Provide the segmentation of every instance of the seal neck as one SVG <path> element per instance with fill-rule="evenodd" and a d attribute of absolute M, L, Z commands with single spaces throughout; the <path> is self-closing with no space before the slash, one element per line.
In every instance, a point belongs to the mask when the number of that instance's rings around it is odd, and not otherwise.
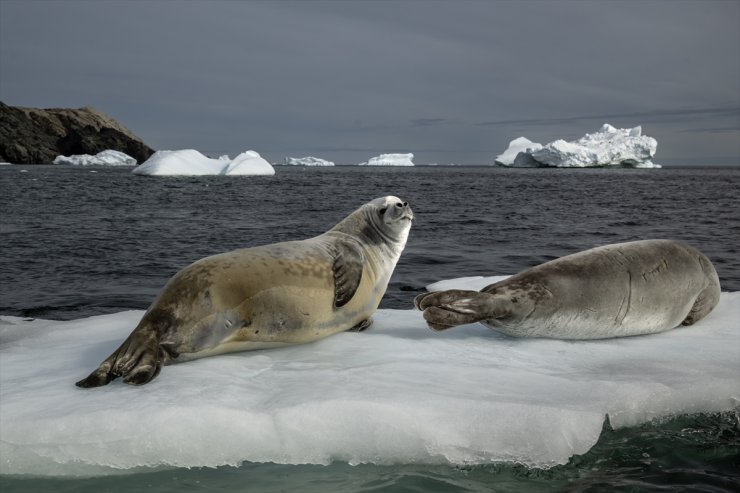
<path fill-rule="evenodd" d="M 360 208 L 333 227 L 329 232 L 341 232 L 355 237 L 363 243 L 370 246 L 385 247 L 392 249 L 398 255 L 405 245 L 408 235 L 409 227 L 392 228 L 382 222 L 382 218 L 371 210 L 364 208 Z"/>

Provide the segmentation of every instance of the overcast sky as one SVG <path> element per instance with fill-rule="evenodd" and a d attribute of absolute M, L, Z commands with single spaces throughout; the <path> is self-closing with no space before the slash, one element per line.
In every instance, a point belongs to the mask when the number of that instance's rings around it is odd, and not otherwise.
<path fill-rule="evenodd" d="M 522 135 L 539 142 L 577 138 L 607 122 L 620 127 L 643 126 L 643 132 L 658 139 L 656 162 L 668 165 L 740 164 L 740 0 L 634 1 L 284 1 L 138 1 L 0 0 L 0 100 L 11 105 L 42 107 L 93 106 L 113 116 L 156 149 L 194 148 L 212 155 L 255 149 L 272 162 L 291 156 L 313 155 L 342 163 L 358 162 L 383 152 L 414 152 L 416 163 L 486 164 L 507 147 L 509 141 Z"/>

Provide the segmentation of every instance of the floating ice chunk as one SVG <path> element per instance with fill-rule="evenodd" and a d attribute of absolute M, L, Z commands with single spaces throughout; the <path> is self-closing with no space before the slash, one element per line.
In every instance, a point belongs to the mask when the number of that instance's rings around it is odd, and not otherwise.
<path fill-rule="evenodd" d="M 508 148 L 501 154 L 496 157 L 495 164 L 507 166 L 521 166 L 524 164 L 516 165 L 515 160 L 520 153 L 524 152 L 524 153 L 533 151 L 542 148 L 541 144 L 531 141 L 524 137 L 518 137 L 510 142 Z"/>
<path fill-rule="evenodd" d="M 255 151 L 250 150 L 236 156 L 226 167 L 221 174 L 228 175 L 275 175 L 274 168 Z"/>
<path fill-rule="evenodd" d="M 135 168 L 132 172 L 141 175 L 174 176 L 223 175 L 271 175 L 275 173 L 274 168 L 255 151 L 246 151 L 232 160 L 223 159 L 226 155 L 218 159 L 209 158 L 195 150 L 187 149 L 188 150 L 165 151 L 158 151 L 145 162 Z"/>
<path fill-rule="evenodd" d="M 696 325 L 653 335 L 598 341 L 569 341 L 509 338 L 475 323 L 443 332 L 430 331 L 417 310 L 379 310 L 368 332 L 340 334 L 309 344 L 278 349 L 229 354 L 170 366 L 151 384 L 137 388 L 116 382 L 98 389 L 82 390 L 73 385 L 116 348 L 136 324 L 143 311 L 131 311 L 64 322 L 0 317 L 0 474 L 57 475 L 97 475 L 165 466 L 186 467 L 237 465 L 244 461 L 299 464 L 370 463 L 480 464 L 504 461 L 542 467 L 565 463 L 574 454 L 582 454 L 596 443 L 606 414 L 617 429 L 676 414 L 727 411 L 739 405 L 740 386 L 736 371 L 740 364 L 740 292 L 723 293 L 716 309 Z M 449 280 L 429 287 L 479 289 L 501 277 Z"/>
<path fill-rule="evenodd" d="M 309 166 L 333 166 L 336 164 L 334 162 L 326 160 L 319 158 L 309 156 L 307 157 L 298 158 L 290 157 L 286 157 L 284 164 L 286 165 Z"/>
<path fill-rule="evenodd" d="M 607 167 L 612 166 L 650 168 L 661 168 L 658 164 L 651 162 L 657 150 L 657 142 L 654 138 L 642 135 L 642 130 L 640 126 L 629 129 L 618 129 L 608 124 L 604 124 L 598 131 L 571 142 L 560 139 L 547 144 L 538 148 L 520 150 L 513 161 L 501 160 L 497 159 L 496 163 L 511 166 L 590 167 Z M 500 157 L 511 153 L 508 148 Z M 520 139 L 515 139 L 510 146 L 514 143 Z"/>
<path fill-rule="evenodd" d="M 93 155 L 88 154 L 67 156 L 59 155 L 54 159 L 53 164 L 86 165 L 128 166 L 133 166 L 137 164 L 136 159 L 122 152 L 114 150 L 105 150 Z"/>
<path fill-rule="evenodd" d="M 412 160 L 414 156 L 413 153 L 400 154 L 396 153 L 397 154 L 382 154 L 372 158 L 365 162 L 359 163 L 360 166 L 415 166 Z"/>

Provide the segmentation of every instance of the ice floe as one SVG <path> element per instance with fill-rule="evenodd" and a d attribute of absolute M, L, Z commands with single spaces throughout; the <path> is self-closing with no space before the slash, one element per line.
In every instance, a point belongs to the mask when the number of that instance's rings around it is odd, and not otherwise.
<path fill-rule="evenodd" d="M 619 167 L 660 168 L 661 166 L 652 162 L 657 149 L 657 142 L 654 138 L 642 135 L 641 126 L 625 129 L 619 129 L 605 123 L 598 131 L 571 142 L 560 139 L 542 146 L 523 137 L 511 141 L 507 150 L 496 158 L 495 164 L 514 167 Z"/>
<path fill-rule="evenodd" d="M 139 471 L 150 468 L 237 465 L 244 461 L 323 465 L 334 461 L 383 464 L 414 463 L 462 465 L 507 462 L 543 467 L 565 463 L 572 455 L 586 453 L 597 441 L 606 415 L 616 429 L 684 413 L 728 411 L 740 405 L 740 292 L 723 293 L 715 311 L 695 325 L 653 335 L 598 341 L 569 341 L 509 338 L 476 323 L 441 332 L 428 330 L 418 310 L 378 310 L 374 325 L 363 333 L 343 333 L 303 346 L 230 354 L 165 367 L 158 379 L 140 388 L 116 382 L 97 389 L 82 390 L 74 386 L 122 342 L 144 312 L 129 311 L 69 321 L 31 320 L 0 316 L 0 473 L 26 475 L 95 475 Z M 477 289 L 502 278 L 451 279 L 429 287 Z"/>
<path fill-rule="evenodd" d="M 136 159 L 122 152 L 114 150 L 105 150 L 93 155 L 86 154 L 66 156 L 60 155 L 54 159 L 53 164 L 86 165 L 113 166 L 133 166 L 137 164 Z"/>
<path fill-rule="evenodd" d="M 412 160 L 414 156 L 413 153 L 391 153 L 389 154 L 383 154 L 370 158 L 368 161 L 359 163 L 360 166 L 415 166 Z"/>
<path fill-rule="evenodd" d="M 232 160 L 226 154 L 217 159 L 212 159 L 193 149 L 165 151 L 158 151 L 145 162 L 135 168 L 132 172 L 139 175 L 174 176 L 227 175 L 275 175 L 275 169 L 256 152 L 251 150 L 241 153 Z"/>

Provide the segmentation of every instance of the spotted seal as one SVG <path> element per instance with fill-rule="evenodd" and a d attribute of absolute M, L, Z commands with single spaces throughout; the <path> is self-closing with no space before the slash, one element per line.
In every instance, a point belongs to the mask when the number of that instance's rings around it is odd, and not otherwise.
<path fill-rule="evenodd" d="M 361 331 L 369 325 L 407 240 L 413 215 L 410 205 L 396 197 L 386 196 L 365 204 L 325 233 L 313 238 L 241 249 L 204 258 L 176 273 L 167 283 L 127 339 L 86 378 L 75 384 L 82 388 L 104 386 L 117 377 L 130 384 L 145 384 L 157 376 L 164 365 L 223 353 L 305 343 L 354 328 Z"/>
<path fill-rule="evenodd" d="M 457 325 L 478 322 L 510 336 L 568 339 L 595 339 L 655 333 L 671 329 L 679 325 L 690 325 L 705 317 L 718 303 L 720 296 L 720 284 L 715 268 L 707 257 L 689 245 L 673 240 L 645 240 L 607 245 L 559 258 L 531 268 L 477 291 L 452 290 L 420 294 L 414 302 L 431 328 L 440 331 Z"/>

